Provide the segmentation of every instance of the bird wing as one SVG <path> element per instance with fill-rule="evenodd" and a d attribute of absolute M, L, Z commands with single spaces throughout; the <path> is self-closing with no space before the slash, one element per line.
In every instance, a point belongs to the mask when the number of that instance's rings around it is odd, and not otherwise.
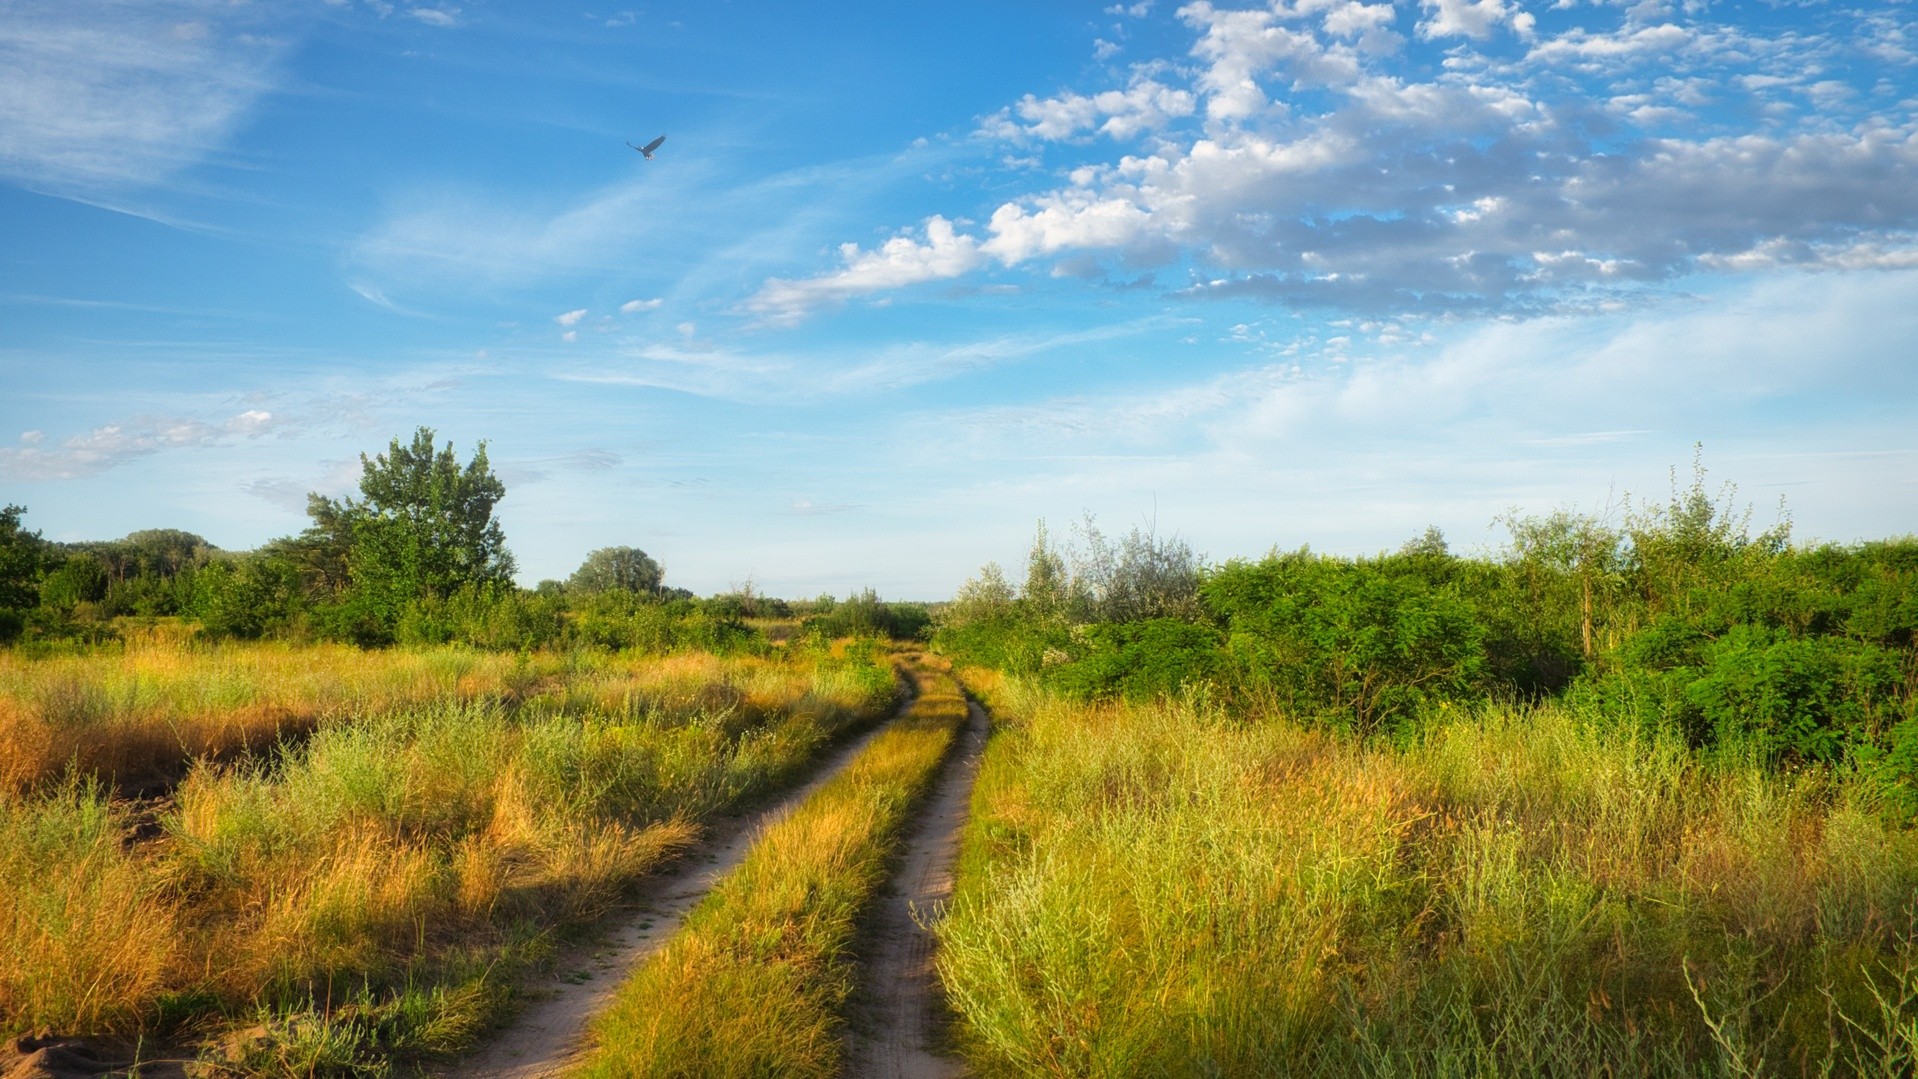
<path fill-rule="evenodd" d="M 657 150 L 664 142 L 666 137 L 661 135 L 641 149 L 642 153 L 650 155 L 652 152 Z"/>

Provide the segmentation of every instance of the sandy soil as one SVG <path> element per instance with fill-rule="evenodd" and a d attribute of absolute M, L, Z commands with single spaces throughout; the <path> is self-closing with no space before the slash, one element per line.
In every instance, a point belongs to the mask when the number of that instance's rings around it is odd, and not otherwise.
<path fill-rule="evenodd" d="M 448 1079 L 530 1079 L 559 1075 L 580 1062 L 589 1046 L 587 1031 L 590 1020 L 608 1005 L 629 972 L 671 937 L 683 918 L 725 874 L 738 865 L 758 833 L 793 809 L 848 764 L 886 724 L 881 724 L 828 755 L 811 781 L 762 811 L 710 826 L 706 839 L 689 856 L 644 884 L 645 897 L 635 914 L 621 919 L 601 939 L 561 957 L 536 999 L 474 1055 L 435 1073 Z"/>
<path fill-rule="evenodd" d="M 986 713 L 977 703 L 969 703 L 969 720 L 924 811 L 907 837 L 893 880 L 881 897 L 862 942 L 862 978 L 852 1017 L 847 1074 L 862 1079 L 947 1079 L 968 1074 L 962 1064 L 939 1051 L 946 1015 L 934 964 L 936 943 L 930 928 L 942 916 L 952 890 L 952 874 L 988 727 Z"/>

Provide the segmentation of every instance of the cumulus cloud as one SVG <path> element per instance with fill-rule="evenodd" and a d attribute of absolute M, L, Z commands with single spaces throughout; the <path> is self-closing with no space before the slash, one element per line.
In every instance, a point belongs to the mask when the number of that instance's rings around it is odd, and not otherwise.
<path fill-rule="evenodd" d="M 962 229 L 932 217 L 924 239 L 901 235 L 874 250 L 843 246 L 842 268 L 810 278 L 769 280 L 748 306 L 781 322 L 870 293 L 1049 259 L 1055 272 L 1097 277 L 1097 259 L 1191 267 L 1187 296 L 1253 296 L 1295 306 L 1376 314 L 1497 315 L 1604 309 L 1694 272 L 1785 265 L 1847 269 L 1908 265 L 1918 227 L 1918 126 L 1880 83 L 1910 76 L 1849 41 L 1842 13 L 1815 14 L 1824 24 L 1772 33 L 1690 12 L 1682 23 L 1652 11 L 1577 8 L 1579 24 L 1544 34 L 1515 0 L 1423 0 L 1419 36 L 1445 42 L 1408 55 L 1391 5 L 1319 0 L 1230 9 L 1199 0 L 1177 11 L 1192 37 L 1186 62 L 1152 61 L 1133 67 L 1122 88 L 1026 97 L 984 121 L 981 134 L 1024 144 L 1152 135 L 1147 150 L 1076 166 L 1058 184 L 977 212 L 986 224 Z"/>
<path fill-rule="evenodd" d="M 118 423 L 99 427 L 49 448 L 42 448 L 44 437 L 40 431 L 24 432 L 19 447 L 0 448 L 0 473 L 19 480 L 46 480 L 71 479 L 94 475 L 134 459 L 171 450 L 221 445 L 233 437 L 258 438 L 276 428 L 278 422 L 271 412 L 249 409 L 216 424 L 189 418 L 140 416 Z"/>
<path fill-rule="evenodd" d="M 99 0 L 81 5 L 60 0 L 21 0 L 7 5 L 0 23 L 0 176 L 51 194 L 83 198 L 162 182 L 222 146 L 245 119 L 254 102 L 271 87 L 281 46 L 255 29 L 263 14 L 247 6 L 198 0 Z"/>
<path fill-rule="evenodd" d="M 563 327 L 573 327 L 588 314 L 588 309 L 582 308 L 569 311 L 554 317 L 553 321 Z"/>
<path fill-rule="evenodd" d="M 1063 140 L 1091 132 L 1122 140 L 1163 127 L 1171 120 L 1193 114 L 1196 97 L 1187 90 L 1169 87 L 1149 77 L 1140 76 L 1123 90 L 1110 90 L 1090 95 L 1068 93 L 1044 99 L 1028 94 L 1020 102 L 988 119 L 981 130 L 994 135 L 1021 135 L 1042 140 Z"/>
<path fill-rule="evenodd" d="M 621 304 L 619 308 L 621 313 L 631 314 L 647 310 L 653 310 L 659 308 L 664 302 L 662 298 L 653 298 L 651 299 L 634 299 Z"/>
<path fill-rule="evenodd" d="M 925 222 L 923 241 L 907 235 L 897 236 L 871 251 L 850 243 L 841 245 L 842 268 L 830 274 L 805 280 L 770 279 L 745 305 L 746 310 L 774 323 L 792 323 L 817 307 L 844 302 L 849 298 L 926 281 L 954 277 L 981 266 L 985 259 L 975 238 L 957 233 L 952 223 L 936 214 Z"/>
<path fill-rule="evenodd" d="M 1430 16 L 1418 26 L 1420 35 L 1430 38 L 1459 36 L 1485 40 L 1499 25 L 1509 25 L 1521 36 L 1530 37 L 1535 26 L 1535 18 L 1515 5 L 1501 0 L 1420 0 Z"/>

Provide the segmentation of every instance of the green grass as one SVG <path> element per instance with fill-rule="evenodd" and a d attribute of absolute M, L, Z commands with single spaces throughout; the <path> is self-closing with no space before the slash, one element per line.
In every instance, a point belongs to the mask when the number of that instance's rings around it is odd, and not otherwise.
<path fill-rule="evenodd" d="M 927 789 L 966 716 L 966 704 L 949 674 L 922 664 L 915 668 L 921 691 L 909 714 L 893 722 L 838 776 L 758 839 L 743 861 L 690 915 L 681 930 L 621 988 L 615 1004 L 595 1026 L 596 1051 L 582 1073 L 587 1076 L 792 1077 L 837 1075 L 841 1062 L 842 1009 L 853 985 L 852 941 L 856 920 L 885 878 L 889 854 L 912 808 Z"/>
<path fill-rule="evenodd" d="M 803 657 L 768 659 L 682 655 L 663 658 L 546 656 L 478 676 L 518 682 L 511 694 L 459 691 L 475 671 L 427 676 L 438 698 L 335 718 L 299 741 L 229 763 L 198 760 L 163 807 L 123 804 L 91 780 L 0 795 L 0 1034 L 52 1029 L 67 1035 L 207 1035 L 258 1024 L 262 1033 L 239 1049 L 247 1074 L 373 1074 L 461 1049 L 509 1005 L 517 976 L 551 957 L 558 934 L 605 913 L 631 884 L 697 837 L 702 819 L 744 805 L 792 780 L 832 738 L 890 708 L 896 688 L 889 666 Z M 465 657 L 420 653 L 403 666 L 466 668 Z M 91 676 L 108 685 L 117 676 L 100 661 Z"/>
<path fill-rule="evenodd" d="M 1439 716 L 1407 747 L 1368 746 L 1280 722 L 1232 716 L 1198 702 L 1086 707 L 984 676 L 1000 725 L 983 765 L 939 962 L 966 1058 L 981 1075 L 1174 1076 L 1260 1074 L 1409 1076 L 1909 1074 L 1918 1058 L 1918 836 L 1878 816 L 1865 783 L 1821 771 L 1779 776 L 1756 767 L 1700 762 L 1681 743 L 1615 730 L 1602 717 L 1558 707 Z"/>

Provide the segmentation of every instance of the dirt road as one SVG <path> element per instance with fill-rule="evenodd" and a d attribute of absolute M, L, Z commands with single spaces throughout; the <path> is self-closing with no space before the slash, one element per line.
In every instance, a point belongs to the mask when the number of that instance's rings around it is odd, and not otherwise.
<path fill-rule="evenodd" d="M 836 750 L 821 762 L 814 778 L 770 807 L 739 819 L 711 825 L 706 840 L 690 856 L 644 885 L 649 901 L 593 945 L 560 958 L 544 991 L 506 1028 L 494 1035 L 476 1054 L 436 1073 L 449 1079 L 535 1079 L 562 1074 L 584 1055 L 589 1021 L 609 1004 L 627 975 L 671 936 L 683 918 L 717 882 L 740 862 L 758 833 L 802 802 L 847 765 L 886 724 L 882 723 Z M 895 715 L 905 713 L 909 700 Z"/>
<path fill-rule="evenodd" d="M 952 891 L 952 874 L 988 727 L 986 712 L 975 702 L 969 703 L 969 720 L 927 804 L 906 840 L 893 881 L 881 898 L 862 942 L 862 978 L 848 1037 L 848 1075 L 862 1079 L 947 1079 L 968 1074 L 958 1061 L 939 1052 L 944 1020 L 943 1000 L 933 964 L 936 942 L 929 928 L 942 915 Z"/>

